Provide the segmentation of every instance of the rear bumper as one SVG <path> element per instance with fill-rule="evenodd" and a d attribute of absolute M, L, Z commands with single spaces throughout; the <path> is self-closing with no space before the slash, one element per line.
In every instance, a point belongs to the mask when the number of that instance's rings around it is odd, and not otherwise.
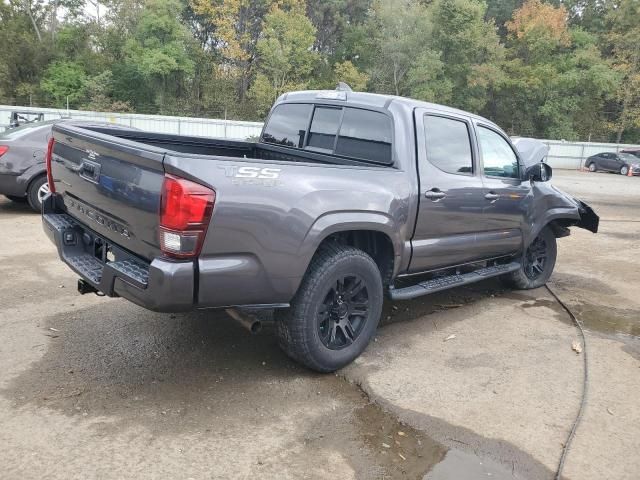
<path fill-rule="evenodd" d="M 162 312 L 188 311 L 194 308 L 194 283 L 195 268 L 193 262 L 174 262 L 158 258 L 149 263 L 113 245 L 91 230 L 77 222 L 69 215 L 62 213 L 53 213 L 51 195 L 46 200 L 42 218 L 44 231 L 57 248 L 60 258 L 76 273 L 84 280 L 99 291 L 110 297 L 122 297 L 147 309 Z M 115 257 L 113 261 L 107 260 L 104 246 L 108 246 Z"/>

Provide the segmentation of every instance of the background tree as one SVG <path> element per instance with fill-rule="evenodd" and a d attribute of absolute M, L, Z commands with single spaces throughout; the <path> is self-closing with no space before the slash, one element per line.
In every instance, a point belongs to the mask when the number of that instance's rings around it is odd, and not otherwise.
<path fill-rule="evenodd" d="M 255 102 L 259 112 L 265 113 L 278 96 L 286 91 L 306 88 L 308 76 L 312 70 L 317 59 L 317 55 L 312 49 L 316 31 L 312 24 L 298 5 L 294 5 L 287 11 L 276 7 L 266 16 L 262 36 L 257 45 L 259 59 L 256 78 L 250 93 Z"/>
<path fill-rule="evenodd" d="M 338 81 L 345 81 L 357 90 L 396 94 L 467 109 L 489 117 L 515 135 L 589 140 L 640 142 L 639 0 L 166 0 L 6 0 L 0 3 L 0 43 L 0 102 L 7 104 L 63 106 L 68 95 L 72 106 L 79 108 L 261 120 L 278 94 L 293 88 L 333 89 Z M 100 19 L 90 16 L 86 4 L 100 5 Z"/>
<path fill-rule="evenodd" d="M 75 102 L 83 97 L 86 80 L 86 74 L 82 66 L 75 62 L 57 62 L 50 65 L 45 72 L 41 82 L 41 88 L 53 98 L 57 106 L 63 107 L 68 99 L 70 105 L 75 106 Z"/>
<path fill-rule="evenodd" d="M 421 52 L 431 52 L 429 40 L 433 30 L 432 19 L 427 8 L 416 0 L 378 0 L 374 4 L 372 13 L 367 22 L 365 35 L 361 38 L 362 44 L 356 47 L 362 52 L 362 57 L 368 60 L 368 71 L 371 81 L 371 87 L 376 91 L 401 95 L 409 95 L 410 91 L 408 79 L 408 75 Z"/>
<path fill-rule="evenodd" d="M 620 85 L 616 93 L 618 116 L 612 121 L 616 134 L 616 141 L 621 141 L 625 133 L 634 130 L 636 139 L 640 126 L 640 25 L 638 21 L 640 17 L 640 2 L 633 0 L 622 0 L 616 8 L 610 10 L 606 17 L 607 33 L 606 38 L 607 46 L 613 55 L 612 61 L 615 69 L 621 77 Z"/>
<path fill-rule="evenodd" d="M 157 106 L 159 114 L 165 112 L 166 104 L 181 97 L 185 88 L 186 78 L 193 73 L 194 65 L 188 54 L 186 45 L 190 38 L 189 34 L 185 27 L 176 16 L 176 12 L 180 12 L 184 5 L 177 0 L 147 0 L 132 38 L 124 45 L 125 63 L 131 73 L 141 78 L 149 89 L 154 92 L 154 102 Z M 174 103 L 168 111 L 174 110 L 178 107 Z"/>

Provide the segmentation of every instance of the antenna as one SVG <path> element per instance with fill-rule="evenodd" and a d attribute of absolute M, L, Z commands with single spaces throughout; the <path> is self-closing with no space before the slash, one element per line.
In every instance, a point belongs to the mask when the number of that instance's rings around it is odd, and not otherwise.
<path fill-rule="evenodd" d="M 350 86 L 347 83 L 340 81 L 337 86 L 336 89 L 337 91 L 352 92 L 352 90 Z"/>

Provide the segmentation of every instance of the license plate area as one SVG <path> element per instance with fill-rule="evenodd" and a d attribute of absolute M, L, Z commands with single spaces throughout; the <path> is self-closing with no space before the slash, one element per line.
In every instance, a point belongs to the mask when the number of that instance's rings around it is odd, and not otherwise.
<path fill-rule="evenodd" d="M 84 229 L 78 232 L 72 232 L 80 238 L 68 242 L 65 236 L 65 244 L 72 245 L 72 242 L 76 242 L 80 244 L 84 253 L 92 256 L 99 261 L 104 264 L 112 263 L 130 257 L 126 252 L 102 237 Z"/>
<path fill-rule="evenodd" d="M 146 288 L 148 284 L 150 264 L 112 243 L 106 239 L 75 220 L 67 214 L 43 214 L 43 220 L 55 243 L 59 245 L 61 258 L 95 288 L 112 297 L 116 277 L 139 288 Z"/>

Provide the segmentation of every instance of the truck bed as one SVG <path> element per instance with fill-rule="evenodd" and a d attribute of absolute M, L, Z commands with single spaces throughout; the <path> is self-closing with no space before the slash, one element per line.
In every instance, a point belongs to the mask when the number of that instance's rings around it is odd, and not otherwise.
<path fill-rule="evenodd" d="M 335 228 L 346 225 L 362 228 L 381 223 L 389 235 L 410 237 L 415 205 L 409 201 L 416 186 L 404 171 L 393 167 L 340 159 L 313 152 L 294 152 L 282 146 L 250 142 L 191 137 L 60 124 L 53 128 L 54 143 L 51 168 L 56 194 L 50 213 L 68 215 L 84 229 L 110 252 L 121 253 L 115 257 L 151 265 L 150 279 L 157 261 L 170 262 L 177 267 L 187 263 L 194 272 L 193 304 L 203 308 L 245 304 L 284 303 L 289 301 L 320 241 Z M 159 234 L 162 185 L 167 175 L 192 181 L 215 191 L 215 207 L 199 258 L 186 260 L 168 259 L 161 249 Z M 106 258 L 101 246 L 96 246 L 95 256 Z M 407 248 L 406 242 L 396 248 Z"/>
<path fill-rule="evenodd" d="M 350 159 L 343 159 L 313 151 L 300 151 L 293 153 L 290 149 L 274 144 L 260 143 L 253 141 L 234 140 L 145 132 L 137 130 L 123 130 L 119 128 L 89 127 L 75 127 L 81 130 L 85 130 L 164 150 L 168 152 L 220 157 L 241 158 L 257 160 L 300 162 L 329 164 L 364 165 L 369 163 Z"/>

